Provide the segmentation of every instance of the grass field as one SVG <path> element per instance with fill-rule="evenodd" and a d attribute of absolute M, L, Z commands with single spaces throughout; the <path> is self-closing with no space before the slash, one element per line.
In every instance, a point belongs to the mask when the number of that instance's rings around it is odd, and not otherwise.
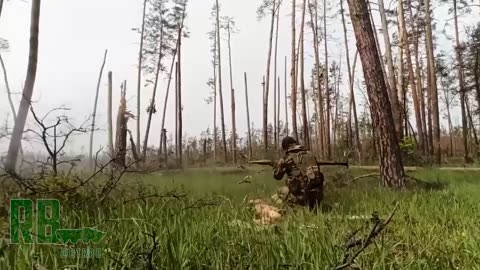
<path fill-rule="evenodd" d="M 64 258 L 61 253 L 64 246 L 31 244 L 9 245 L 8 217 L 3 217 L 1 223 L 2 233 L 0 245 L 0 269 L 31 269 L 35 262 L 49 269 L 272 269 L 331 269 L 342 262 L 344 251 L 342 247 L 349 233 L 365 224 L 365 220 L 353 220 L 345 218 L 350 215 L 370 215 L 376 211 L 381 218 L 387 218 L 398 201 L 399 207 L 388 227 L 356 260 L 356 265 L 363 269 L 480 269 L 480 172 L 419 171 L 412 172 L 416 177 L 428 181 L 441 181 L 449 184 L 442 190 L 420 190 L 401 192 L 390 191 L 380 187 L 375 179 L 363 179 L 349 186 L 328 185 L 324 206 L 317 212 L 299 209 L 289 213 L 285 220 L 276 226 L 263 228 L 253 225 L 253 211 L 245 204 L 246 198 L 268 198 L 282 182 L 276 182 L 265 172 L 234 172 L 230 170 L 208 170 L 204 169 L 179 173 L 129 176 L 124 180 L 133 183 L 137 181 L 157 187 L 159 193 L 175 191 L 179 197 L 151 198 L 123 203 L 124 199 L 118 198 L 119 203 L 102 208 L 75 210 L 62 208 L 61 228 L 96 227 L 107 234 L 100 244 L 78 244 L 68 248 L 92 248 L 101 250 L 100 258 L 70 257 Z M 238 184 L 247 174 L 252 176 L 251 183 Z M 353 175 L 361 175 L 363 171 L 353 171 Z M 361 232 L 368 234 L 368 228 Z M 149 268 L 152 264 L 158 268 Z"/>

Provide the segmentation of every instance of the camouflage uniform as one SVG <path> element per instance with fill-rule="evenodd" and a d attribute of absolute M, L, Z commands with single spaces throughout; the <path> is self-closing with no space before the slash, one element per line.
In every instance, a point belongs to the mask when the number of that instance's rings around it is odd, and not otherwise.
<path fill-rule="evenodd" d="M 289 205 L 299 205 L 313 207 L 323 199 L 323 187 L 324 177 L 316 163 L 316 158 L 311 151 L 307 151 L 303 146 L 295 145 L 288 148 L 284 157 L 280 159 L 274 168 L 274 178 L 281 181 L 286 173 L 287 177 L 286 186 L 282 187 L 277 190 L 277 195 L 280 200 Z"/>

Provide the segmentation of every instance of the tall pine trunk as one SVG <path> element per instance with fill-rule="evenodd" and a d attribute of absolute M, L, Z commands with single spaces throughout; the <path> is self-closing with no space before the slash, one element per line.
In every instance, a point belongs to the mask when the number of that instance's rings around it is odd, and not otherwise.
<path fill-rule="evenodd" d="M 245 91 L 246 109 L 247 120 L 248 136 L 248 143 L 249 159 L 251 159 L 253 155 L 252 146 L 252 138 L 250 124 L 249 104 L 248 93 L 248 89 L 247 74 L 245 71 L 244 75 Z"/>
<path fill-rule="evenodd" d="M 325 132 L 325 126 L 324 119 L 325 121 L 323 101 L 322 86 L 322 81 L 320 67 L 319 39 L 318 26 L 318 0 L 314 0 L 313 6 L 310 6 L 311 25 L 313 34 L 313 42 L 315 61 L 315 66 L 316 78 L 312 79 L 316 79 L 317 91 L 317 96 L 318 114 L 319 112 L 317 123 L 318 134 L 317 138 L 319 146 L 319 151 L 320 157 L 324 157 L 326 152 L 325 145 L 325 138 L 324 140 Z M 313 10 L 314 7 L 315 13 Z"/>
<path fill-rule="evenodd" d="M 21 141 L 29 110 L 34 87 L 37 69 L 39 35 L 40 8 L 42 0 L 32 0 L 31 13 L 30 35 L 29 48 L 29 55 L 26 79 L 19 108 L 17 117 L 16 117 L 13 131 L 9 146 L 5 164 L 5 170 L 11 172 L 15 172 L 16 165 L 18 157 L 19 150 L 21 146 Z"/>
<path fill-rule="evenodd" d="M 410 45 L 408 42 L 408 37 L 405 20 L 403 0 L 399 1 L 398 8 L 398 15 L 399 25 L 402 47 L 405 52 L 405 56 L 407 63 L 408 74 L 409 82 L 411 87 L 413 103 L 414 107 L 418 138 L 419 143 L 418 146 L 418 150 L 423 151 L 424 144 L 424 140 L 423 119 L 421 115 L 421 108 L 419 102 L 419 98 L 417 84 L 415 78 L 413 66 L 411 56 Z"/>
<path fill-rule="evenodd" d="M 292 40 L 291 41 L 291 71 L 290 75 L 291 79 L 291 92 L 290 96 L 291 100 L 290 99 L 291 105 L 292 129 L 293 137 L 298 141 L 297 113 L 297 93 L 296 60 L 296 22 L 295 18 L 296 12 L 296 0 L 292 0 L 292 5 L 291 36 Z"/>
<path fill-rule="evenodd" d="M 352 22 L 356 38 L 358 50 L 361 58 L 365 80 L 367 88 L 371 111 L 373 122 L 373 129 L 377 131 L 378 140 L 378 144 L 383 146 L 379 148 L 380 173 L 383 184 L 390 187 L 405 187 L 405 176 L 401 154 L 398 139 L 395 133 L 395 129 L 393 116 L 386 85 L 381 68 L 380 56 L 376 50 L 375 39 L 369 15 L 367 4 L 365 0 L 348 0 Z"/>
<path fill-rule="evenodd" d="M 305 19 L 307 4 L 306 0 L 303 1 L 302 13 L 301 30 L 300 37 L 301 35 L 299 47 L 300 46 L 299 60 L 300 64 L 300 84 L 302 111 L 302 115 L 303 137 L 303 142 L 306 149 L 310 149 L 309 136 L 309 129 L 307 113 L 306 104 L 305 84 L 304 71 L 304 33 Z"/>
<path fill-rule="evenodd" d="M 137 126 L 136 143 L 138 148 L 140 148 L 140 136 L 141 114 L 141 80 L 142 70 L 143 48 L 144 34 L 145 28 L 146 8 L 147 4 L 147 0 L 144 0 L 143 6 L 142 23 L 141 31 L 140 44 L 138 58 L 137 84 Z M 160 147 L 161 149 L 161 144 Z"/>
<path fill-rule="evenodd" d="M 263 137 L 265 154 L 268 150 L 268 105 L 269 97 L 270 75 L 271 61 L 273 42 L 273 38 L 275 21 L 276 9 L 277 9 L 276 4 L 276 0 L 273 0 L 272 5 L 272 9 L 271 24 L 269 38 L 269 46 L 267 58 L 266 79 L 263 96 Z"/>
<path fill-rule="evenodd" d="M 345 12 L 343 4 L 344 0 L 340 0 L 342 22 L 344 33 L 344 39 L 346 54 L 347 66 L 349 78 L 350 96 L 350 102 L 351 110 L 348 112 L 353 111 L 354 122 L 355 130 L 355 144 L 357 151 L 357 155 L 360 161 L 361 150 L 360 143 L 359 129 L 357 112 L 356 105 L 354 89 L 354 76 L 351 68 L 350 61 L 350 56 L 347 35 L 347 30 L 345 18 Z M 351 125 L 349 123 L 349 129 L 351 129 Z M 349 116 L 349 121 L 351 121 L 350 118 Z"/>
<path fill-rule="evenodd" d="M 221 50 L 220 27 L 220 19 L 219 12 L 220 12 L 218 0 L 216 0 L 216 7 L 217 11 L 216 14 L 217 40 L 218 74 L 218 86 L 220 102 L 221 123 L 222 135 L 222 139 L 224 155 L 224 159 L 225 163 L 228 163 L 228 152 L 226 139 L 225 122 L 224 107 L 223 100 L 222 77 L 221 54 Z"/>
<path fill-rule="evenodd" d="M 327 0 L 323 0 L 323 14 L 324 30 L 323 28 L 324 34 L 324 42 L 325 64 L 325 68 L 324 81 L 325 85 L 324 87 L 326 95 L 326 115 L 325 136 L 324 134 L 325 141 L 324 146 L 326 149 L 326 155 L 327 159 L 331 159 L 331 149 L 332 149 L 330 141 L 330 121 L 331 107 L 330 100 L 329 77 L 329 64 L 328 57 L 329 59 L 328 51 L 327 28 Z"/>
<path fill-rule="evenodd" d="M 441 164 L 440 139 L 440 131 L 439 110 L 438 99 L 437 82 L 435 65 L 434 52 L 433 42 L 432 25 L 430 12 L 431 10 L 430 4 L 430 0 L 424 0 L 424 5 L 426 8 L 426 36 L 427 42 L 426 42 L 428 65 L 429 74 L 429 78 L 428 82 L 430 94 L 430 99 L 432 110 L 432 131 L 433 139 L 434 159 L 436 164 Z"/>
<path fill-rule="evenodd" d="M 402 117 L 401 110 L 399 102 L 398 94 L 397 94 L 400 89 L 397 89 L 393 59 L 390 40 L 388 23 L 384 6 L 384 0 L 379 0 L 379 8 L 382 26 L 384 41 L 388 73 L 387 71 L 390 94 L 389 92 L 390 101 L 392 106 L 395 126 L 399 139 L 403 138 L 402 129 Z"/>
<path fill-rule="evenodd" d="M 466 108 L 467 103 L 466 98 L 466 94 L 464 74 L 464 65 L 463 61 L 462 50 L 459 37 L 458 21 L 457 8 L 457 0 L 453 0 L 454 21 L 455 27 L 455 49 L 457 62 L 457 66 L 459 86 L 460 99 L 462 122 L 463 143 L 465 152 L 464 155 L 465 161 L 469 160 L 468 137 L 468 122 Z"/>
<path fill-rule="evenodd" d="M 284 98 L 285 116 L 286 134 L 288 137 L 289 133 L 289 129 L 288 110 L 288 103 L 287 84 L 287 56 L 285 56 L 285 60 L 284 75 Z"/>
<path fill-rule="evenodd" d="M 104 55 L 97 83 L 96 92 L 95 96 L 94 107 L 92 115 L 91 133 L 90 135 L 89 156 L 89 160 L 90 158 L 91 165 L 93 165 L 93 142 L 95 127 L 96 114 L 97 110 L 98 98 L 100 89 L 100 85 L 103 72 L 106 61 L 107 54 L 107 50 L 106 49 Z"/>
<path fill-rule="evenodd" d="M 235 95 L 233 85 L 232 63 L 231 46 L 231 37 L 230 20 L 227 25 L 228 39 L 229 60 L 230 76 L 231 98 L 231 104 L 232 126 L 232 139 L 231 137 L 233 152 L 232 150 L 233 161 L 236 165 L 237 161 L 237 138 L 236 129 L 235 108 Z"/>
<path fill-rule="evenodd" d="M 158 86 L 158 82 L 161 70 L 162 65 L 161 65 L 163 58 L 163 49 L 164 29 L 163 22 L 160 29 L 159 49 L 158 54 L 158 59 L 155 74 L 155 78 L 152 95 L 150 103 L 148 109 L 148 117 L 143 147 L 142 159 L 146 162 L 146 156 L 148 145 L 148 141 L 152 118 L 155 111 L 155 104 L 156 94 Z M 177 49 L 179 49 L 179 39 L 177 41 Z M 179 38 L 180 38 L 181 34 L 179 34 L 177 38 Z M 162 19 L 162 15 L 160 18 Z"/>
<path fill-rule="evenodd" d="M 278 90 L 280 86 L 276 78 L 277 78 L 277 71 L 278 49 L 278 45 L 279 27 L 279 23 L 280 3 L 277 8 L 276 21 L 275 46 L 274 53 L 274 107 L 274 149 L 277 149 L 279 141 L 278 134 L 278 114 L 277 112 L 279 109 L 277 100 L 279 100 Z"/>

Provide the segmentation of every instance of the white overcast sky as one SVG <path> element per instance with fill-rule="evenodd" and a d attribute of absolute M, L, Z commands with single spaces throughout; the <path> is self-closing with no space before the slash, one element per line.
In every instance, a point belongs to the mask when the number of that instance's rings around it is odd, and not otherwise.
<path fill-rule="evenodd" d="M 112 70 L 114 85 L 114 115 L 118 107 L 121 81 L 127 80 L 127 97 L 129 110 L 136 114 L 136 69 L 140 35 L 130 29 L 141 26 L 142 0 L 43 0 L 41 8 L 38 67 L 34 93 L 35 109 L 41 116 L 54 107 L 65 106 L 72 109 L 68 114 L 80 123 L 92 113 L 98 75 L 104 52 L 108 48 L 108 56 L 102 80 L 97 115 L 97 126 L 106 130 L 107 72 Z M 256 128 L 261 126 L 262 99 L 261 81 L 266 69 L 270 18 L 258 21 L 255 14 L 260 0 L 221 0 L 222 15 L 234 17 L 239 32 L 232 37 L 233 73 L 233 83 L 236 90 L 237 125 L 241 137 L 246 131 L 245 102 L 243 72 L 248 74 L 251 120 Z M 190 38 L 183 41 L 182 54 L 182 71 L 184 131 L 190 136 L 198 135 L 208 127 L 213 128 L 213 107 L 204 101 L 211 91 L 206 83 L 213 73 L 209 41 L 206 34 L 212 27 L 209 13 L 215 0 L 190 0 L 187 9 L 188 16 L 186 22 L 191 34 Z M 30 1 L 6 0 L 0 20 L 0 37 L 10 41 L 10 50 L 2 53 L 8 72 L 10 86 L 14 92 L 20 92 L 24 82 L 28 59 L 30 12 Z M 329 20 L 328 25 L 330 61 L 342 61 L 343 77 L 347 79 L 342 27 L 338 18 Z M 290 0 L 282 6 L 279 42 L 279 75 L 283 83 L 285 56 L 290 56 Z M 231 128 L 229 73 L 227 62 L 227 42 L 223 41 L 222 50 L 225 117 L 227 128 Z M 156 99 L 158 113 L 154 115 L 149 144 L 158 145 L 161 120 L 161 113 L 167 82 L 164 75 Z M 13 124 L 2 76 L 0 83 L 0 123 L 5 123 L 6 119 Z M 312 65 L 311 35 L 309 30 L 306 37 L 306 85 L 310 84 L 310 72 Z M 152 93 L 152 86 L 142 88 L 142 142 L 144 128 L 146 124 L 146 109 Z M 74 138 L 69 150 L 78 153 L 88 151 L 89 136 Z M 167 130 L 173 131 L 175 123 L 173 111 L 174 99 L 171 95 L 166 126 Z M 106 145 L 107 140 L 106 131 L 96 132 L 95 148 Z M 349 18 L 347 16 L 351 59 L 356 50 Z M 332 9 L 330 16 L 339 11 L 337 1 L 330 1 Z M 451 51 L 451 41 L 443 41 L 439 46 Z M 435 15 L 438 20 L 447 15 L 446 11 L 437 10 Z M 0 153 L 5 151 L 9 141 L 3 140 L 0 144 Z M 357 72 L 358 80 L 362 77 L 361 64 L 359 59 Z M 135 135 L 135 121 L 130 121 L 129 127 Z M 363 103 L 363 95 L 357 90 L 358 103 Z M 462 20 L 467 23 L 476 22 L 473 17 Z M 20 97 L 15 95 L 15 107 L 19 105 Z M 285 114 L 282 103 L 282 121 Z M 344 83 L 342 91 L 347 90 Z M 296 14 L 300 23 L 300 14 Z M 457 116 L 453 121 L 458 122 Z"/>

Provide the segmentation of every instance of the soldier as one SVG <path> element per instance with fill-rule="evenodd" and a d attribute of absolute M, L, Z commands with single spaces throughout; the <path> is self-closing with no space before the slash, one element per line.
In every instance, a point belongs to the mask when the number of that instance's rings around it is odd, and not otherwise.
<path fill-rule="evenodd" d="M 308 151 L 302 146 L 297 143 L 294 138 L 287 136 L 282 141 L 282 147 L 285 152 L 284 158 L 283 156 L 274 167 L 274 178 L 281 181 L 286 173 L 287 177 L 286 186 L 278 189 L 276 197 L 288 205 L 295 205 L 308 206 L 313 209 L 323 198 L 323 187 L 324 177 L 320 170 L 315 157 L 312 152 Z"/>

